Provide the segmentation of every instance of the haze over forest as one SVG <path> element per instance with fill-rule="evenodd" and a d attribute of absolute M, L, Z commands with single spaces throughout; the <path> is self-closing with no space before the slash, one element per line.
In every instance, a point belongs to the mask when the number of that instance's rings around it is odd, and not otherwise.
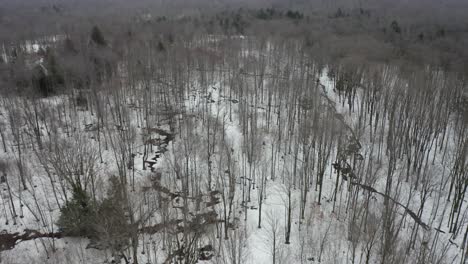
<path fill-rule="evenodd" d="M 216 264 L 349 263 L 358 264 L 433 264 L 468 263 L 468 62 L 468 1 L 459 0 L 35 0 L 2 0 L 0 10 L 0 263 L 23 264 L 35 263 Z"/>

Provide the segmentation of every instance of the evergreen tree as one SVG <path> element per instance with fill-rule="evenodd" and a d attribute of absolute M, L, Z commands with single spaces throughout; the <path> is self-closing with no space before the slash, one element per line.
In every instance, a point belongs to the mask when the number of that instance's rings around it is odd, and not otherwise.
<path fill-rule="evenodd" d="M 398 23 L 398 22 L 394 20 L 394 22 L 393 20 L 390 26 L 393 31 L 398 34 L 402 33 L 401 32 L 401 28 Z"/>
<path fill-rule="evenodd" d="M 107 44 L 107 43 L 100 29 L 96 26 L 95 25 L 92 29 L 91 36 L 91 40 L 96 44 L 100 46 L 106 46 Z"/>
<path fill-rule="evenodd" d="M 94 234 L 94 230 L 93 225 L 95 217 L 95 205 L 92 201 L 87 193 L 83 189 L 75 187 L 73 191 L 73 195 L 71 200 L 67 202 L 65 206 L 61 210 L 61 214 L 57 223 L 59 227 L 66 235 L 71 236 L 75 236 L 92 237 Z"/>

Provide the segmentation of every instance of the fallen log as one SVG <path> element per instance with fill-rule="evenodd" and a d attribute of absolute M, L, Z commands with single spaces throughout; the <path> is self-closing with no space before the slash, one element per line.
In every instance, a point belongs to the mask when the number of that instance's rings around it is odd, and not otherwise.
<path fill-rule="evenodd" d="M 14 248 L 18 241 L 26 241 L 35 239 L 40 238 L 62 238 L 64 233 L 60 232 L 42 233 L 36 230 L 26 229 L 25 229 L 23 234 L 17 233 L 19 232 L 13 233 L 8 233 L 4 231 L 0 234 L 0 251 L 8 250 Z"/>

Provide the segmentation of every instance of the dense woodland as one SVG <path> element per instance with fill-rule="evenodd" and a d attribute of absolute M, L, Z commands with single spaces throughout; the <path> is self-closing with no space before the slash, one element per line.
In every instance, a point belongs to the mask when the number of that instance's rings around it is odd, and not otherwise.
<path fill-rule="evenodd" d="M 263 1 L 112 1 L 19 1 L 8 1 L 0 9 L 0 229 L 0 263 L 230 263 L 385 263 L 467 263 L 468 257 L 468 109 L 468 5 L 456 0 L 440 1 Z"/>

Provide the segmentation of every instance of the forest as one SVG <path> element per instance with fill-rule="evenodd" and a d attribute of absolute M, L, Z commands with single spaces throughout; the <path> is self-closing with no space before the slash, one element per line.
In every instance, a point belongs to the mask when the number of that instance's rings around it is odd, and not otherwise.
<path fill-rule="evenodd" d="M 54 264 L 122 263 L 129 264 L 234 264 L 341 263 L 364 264 L 435 264 L 468 263 L 468 85 L 468 4 L 461 0 L 331 0 L 132 0 L 4 0 L 0 8 L 0 263 L 13 264 L 49 263 Z"/>

